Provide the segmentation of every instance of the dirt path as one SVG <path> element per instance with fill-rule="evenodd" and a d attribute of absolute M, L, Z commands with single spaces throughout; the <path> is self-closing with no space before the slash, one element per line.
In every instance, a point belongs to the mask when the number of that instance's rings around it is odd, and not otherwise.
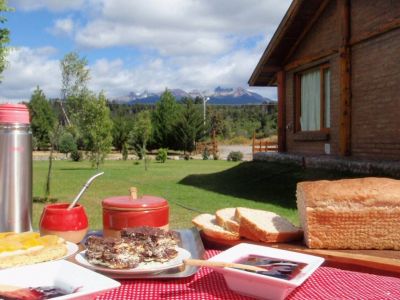
<path fill-rule="evenodd" d="M 233 151 L 241 151 L 243 154 L 243 160 L 247 161 L 252 160 L 252 149 L 251 145 L 219 145 L 219 159 L 226 160 L 229 153 Z M 48 160 L 49 156 L 49 151 L 33 151 L 33 160 Z M 118 160 L 122 159 L 121 153 L 110 153 L 106 159 L 109 160 Z M 63 160 L 68 159 L 65 154 L 54 152 L 53 156 L 55 160 Z M 136 157 L 132 154 L 130 154 L 128 159 L 135 159 Z M 193 157 L 196 159 L 202 159 L 202 155 L 198 155 Z"/>
<path fill-rule="evenodd" d="M 219 145 L 220 159 L 226 159 L 229 153 L 233 151 L 239 151 L 243 153 L 243 160 L 249 161 L 247 160 L 252 160 L 252 146 L 250 145 Z"/>

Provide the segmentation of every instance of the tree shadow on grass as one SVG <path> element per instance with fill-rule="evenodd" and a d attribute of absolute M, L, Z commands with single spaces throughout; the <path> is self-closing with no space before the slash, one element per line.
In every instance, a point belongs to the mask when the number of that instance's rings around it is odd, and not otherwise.
<path fill-rule="evenodd" d="M 304 169 L 300 166 L 284 163 L 262 162 L 244 162 L 231 168 L 218 173 L 208 174 L 196 174 L 190 175 L 182 179 L 179 184 L 187 185 L 218 193 L 260 202 L 269 203 L 287 208 L 296 208 L 296 186 L 298 182 L 311 180 L 332 179 L 362 177 L 366 176 L 354 174 L 321 169 Z"/>
<path fill-rule="evenodd" d="M 97 170 L 90 167 L 78 167 L 76 168 L 59 168 L 59 170 L 66 171 L 78 171 L 76 170 L 83 171 L 91 171 L 95 170 L 95 171 Z"/>

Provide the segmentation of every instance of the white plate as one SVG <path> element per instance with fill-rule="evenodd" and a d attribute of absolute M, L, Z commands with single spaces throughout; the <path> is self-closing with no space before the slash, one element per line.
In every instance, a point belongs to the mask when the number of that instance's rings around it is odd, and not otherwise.
<path fill-rule="evenodd" d="M 76 253 L 79 249 L 79 246 L 74 243 L 67 241 L 66 240 L 67 251 L 66 255 L 65 255 L 62 257 L 58 259 L 65 259 L 71 256 Z"/>
<path fill-rule="evenodd" d="M 75 257 L 76 261 L 83 266 L 97 271 L 107 273 L 127 275 L 131 275 L 151 273 L 164 271 L 182 265 L 183 260 L 191 257 L 191 253 L 183 248 L 175 247 L 179 254 L 175 258 L 169 261 L 163 263 L 159 262 L 140 263 L 136 268 L 128 269 L 113 269 L 97 265 L 91 264 L 86 260 L 85 255 L 86 250 L 79 253 Z"/>
<path fill-rule="evenodd" d="M 33 288 L 50 286 L 60 288 L 72 294 L 53 298 L 59 300 L 64 299 L 87 298 L 92 299 L 97 295 L 106 291 L 120 286 L 120 283 L 103 275 L 97 273 L 65 260 L 60 260 L 49 262 L 0 270 L 0 282 L 2 286 L 12 286 L 20 288 L 26 288 L 33 287 Z"/>

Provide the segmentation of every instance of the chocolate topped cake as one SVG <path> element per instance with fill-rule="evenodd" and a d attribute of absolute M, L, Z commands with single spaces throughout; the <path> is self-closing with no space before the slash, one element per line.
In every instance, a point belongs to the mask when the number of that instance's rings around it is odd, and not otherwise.
<path fill-rule="evenodd" d="M 142 250 L 141 254 L 144 261 L 155 261 L 164 262 L 169 260 L 177 255 L 176 247 L 179 239 L 177 233 L 170 231 L 166 231 L 162 229 L 153 227 L 144 226 L 133 228 L 125 229 L 121 231 L 121 237 L 124 239 L 128 239 L 131 244 Z"/>
<path fill-rule="evenodd" d="M 159 228 L 144 226 L 142 227 L 128 228 L 121 231 L 121 238 L 107 238 L 92 236 L 87 239 L 86 244 L 87 249 L 86 253 L 86 257 L 89 262 L 93 264 L 103 265 L 113 269 L 132 268 L 136 267 L 140 262 L 166 262 L 176 257 L 178 253 L 176 249 L 179 239 L 177 233 L 172 231 L 167 231 Z"/>
<path fill-rule="evenodd" d="M 95 236 L 90 236 L 86 242 L 87 251 L 86 252 L 86 257 L 89 262 L 98 265 L 102 265 L 114 269 L 133 268 L 137 266 L 141 260 L 140 253 L 133 247 L 123 239 L 111 238 L 106 238 Z"/>

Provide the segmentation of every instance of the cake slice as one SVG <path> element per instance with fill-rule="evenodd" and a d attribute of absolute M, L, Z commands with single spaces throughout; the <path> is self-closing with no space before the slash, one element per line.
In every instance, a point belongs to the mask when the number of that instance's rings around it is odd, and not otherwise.
<path fill-rule="evenodd" d="M 208 236 L 213 238 L 225 240 L 239 240 L 240 238 L 239 234 L 237 232 L 233 232 L 229 231 L 218 225 L 217 225 L 215 216 L 210 214 L 201 214 L 194 218 L 192 221 L 196 226 L 203 230 L 203 233 Z"/>
<path fill-rule="evenodd" d="M 139 251 L 135 248 L 130 247 L 129 243 L 125 240 L 120 238 L 110 238 L 112 237 L 105 238 L 97 236 L 89 236 L 85 244 L 87 248 L 85 255 L 88 262 L 92 264 L 104 266 L 113 269 L 136 268 L 141 261 L 141 257 Z"/>
<path fill-rule="evenodd" d="M 165 262 L 175 258 L 178 254 L 177 248 L 179 241 L 179 237 L 177 233 L 173 231 L 170 231 L 155 227 L 145 226 L 139 226 L 141 227 L 126 228 L 121 231 L 121 237 L 129 243 L 131 247 L 140 251 L 143 261 L 150 261 Z"/>
<path fill-rule="evenodd" d="M 287 242 L 299 239 L 303 237 L 303 233 L 301 229 L 294 226 L 291 222 L 275 213 L 262 210 L 238 207 L 235 212 L 235 218 L 240 225 L 239 228 L 239 235 L 252 240 L 255 238 L 259 241 L 268 242 Z"/>

